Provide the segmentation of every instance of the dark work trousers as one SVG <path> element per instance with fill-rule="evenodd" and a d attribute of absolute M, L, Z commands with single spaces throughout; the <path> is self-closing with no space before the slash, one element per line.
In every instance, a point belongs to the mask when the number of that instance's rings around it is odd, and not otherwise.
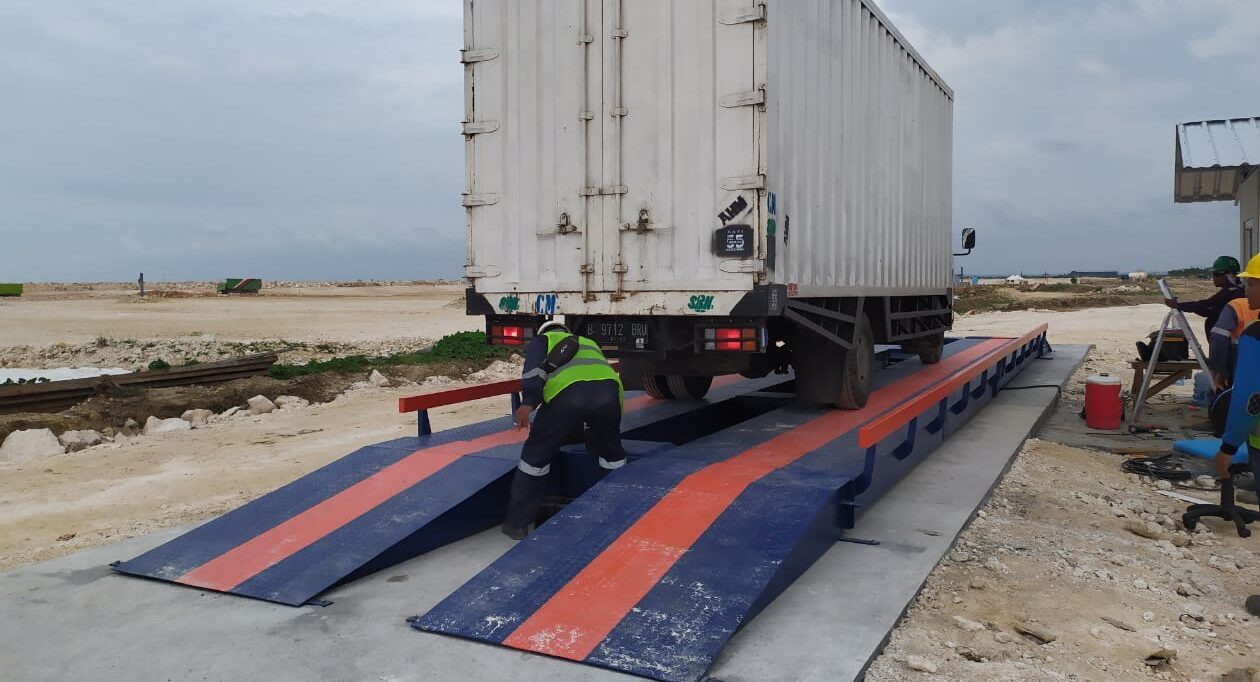
<path fill-rule="evenodd" d="M 592 455 L 599 457 L 599 465 L 606 471 L 620 468 L 625 462 L 625 452 L 621 446 L 620 429 L 622 409 L 617 383 L 613 381 L 577 382 L 566 388 L 551 401 L 541 406 L 536 414 L 511 486 L 506 523 L 519 529 L 535 522 L 548 486 L 547 479 L 553 460 L 563 445 L 581 437 L 584 426 L 587 430 L 587 446 Z"/>

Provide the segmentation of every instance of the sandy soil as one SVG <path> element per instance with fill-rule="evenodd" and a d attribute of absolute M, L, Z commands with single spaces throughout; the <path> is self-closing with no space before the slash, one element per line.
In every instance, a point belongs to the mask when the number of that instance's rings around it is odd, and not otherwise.
<path fill-rule="evenodd" d="M 1011 680 L 1220 680 L 1222 674 L 1260 664 L 1255 647 L 1260 641 L 1260 622 L 1246 615 L 1241 601 L 1260 587 L 1260 554 L 1255 539 L 1241 539 L 1226 525 L 1210 520 L 1193 535 L 1175 529 L 1185 504 L 1157 494 L 1155 487 L 1119 470 L 1117 456 L 1040 441 L 1030 441 L 983 510 L 928 581 L 867 676 L 871 682 L 911 680 L 986 681 Z M 1149 521 L 1160 529 L 1158 539 L 1143 538 L 1127 529 L 1127 524 Z M 1017 627 L 1033 628 L 1054 639 L 1046 644 L 1018 632 Z M 1173 658 L 1168 664 L 1147 665 L 1147 658 L 1160 652 Z M 1190 493 L 1211 499 L 1210 492 Z"/>
<path fill-rule="evenodd" d="M 270 288 L 255 296 L 239 295 L 191 294 L 187 297 L 140 297 L 127 290 L 93 290 L 0 300 L 0 347 L 30 345 L 85 344 L 99 339 L 142 339 L 148 341 L 211 336 L 219 340 L 245 341 L 277 338 L 301 342 L 369 342 L 394 338 L 426 338 L 432 340 L 457 331 L 481 328 L 478 319 L 463 316 L 462 304 L 454 305 L 463 293 L 462 285 L 410 285 L 374 287 L 312 287 Z"/>

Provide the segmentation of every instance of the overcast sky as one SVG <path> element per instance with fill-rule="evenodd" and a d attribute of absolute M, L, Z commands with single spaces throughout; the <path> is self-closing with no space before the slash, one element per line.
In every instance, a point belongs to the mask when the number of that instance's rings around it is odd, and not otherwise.
<path fill-rule="evenodd" d="M 277 279 L 458 277 L 463 261 L 461 82 L 461 0 L 3 0 L 0 4 L 0 281 L 129 280 L 142 270 L 149 279 L 208 279 L 241 274 Z M 1260 1 L 1242 0 L 883 0 L 885 10 L 956 91 L 955 224 L 981 230 L 981 249 L 963 264 L 970 270 L 999 273 L 1207 265 L 1216 254 L 1236 252 L 1237 211 L 1231 204 L 1172 205 L 1171 194 L 1175 122 L 1260 114 L 1254 48 L 1260 41 Z"/>

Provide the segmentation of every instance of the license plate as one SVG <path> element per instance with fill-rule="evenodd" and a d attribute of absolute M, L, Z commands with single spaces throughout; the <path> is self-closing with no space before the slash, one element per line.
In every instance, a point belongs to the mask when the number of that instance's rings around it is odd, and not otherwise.
<path fill-rule="evenodd" d="M 638 346 L 640 338 L 644 347 L 648 343 L 649 333 L 649 324 L 645 321 L 586 321 L 582 335 L 594 340 L 602 345 L 611 345 L 633 347 Z"/>

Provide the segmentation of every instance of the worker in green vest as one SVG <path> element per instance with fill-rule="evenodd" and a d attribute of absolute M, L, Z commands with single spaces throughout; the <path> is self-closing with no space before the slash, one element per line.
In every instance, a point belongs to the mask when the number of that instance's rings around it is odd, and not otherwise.
<path fill-rule="evenodd" d="M 607 472 L 625 465 L 625 453 L 621 445 L 620 430 L 623 401 L 623 388 L 618 373 L 609 363 L 596 341 L 573 334 L 561 323 L 549 320 L 527 347 L 523 373 L 522 404 L 514 415 L 517 428 L 530 430 L 513 479 L 503 532 L 515 540 L 522 539 L 531 531 L 547 489 L 547 478 L 554 458 L 563 446 L 589 429 L 588 447 L 599 460 L 599 466 Z M 535 409 L 538 413 L 531 426 L 530 418 Z"/>

